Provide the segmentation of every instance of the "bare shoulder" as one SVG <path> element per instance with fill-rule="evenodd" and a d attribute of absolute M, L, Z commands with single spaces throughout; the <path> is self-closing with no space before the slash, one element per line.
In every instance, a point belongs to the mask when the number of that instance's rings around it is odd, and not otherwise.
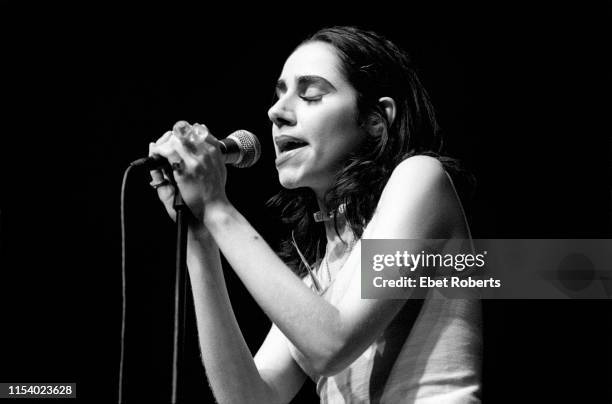
<path fill-rule="evenodd" d="M 377 228 L 385 232 L 391 228 L 391 233 L 385 236 L 392 238 L 419 238 L 443 238 L 456 233 L 463 221 L 459 202 L 448 177 L 441 162 L 434 157 L 419 155 L 408 158 L 400 163 L 393 171 L 383 191 L 373 219 L 380 224 Z"/>
<path fill-rule="evenodd" d="M 399 164 L 397 165 L 392 174 L 392 177 L 413 178 L 419 178 L 423 181 L 430 181 L 446 177 L 443 165 L 439 160 L 433 157 L 424 155 L 415 155 L 404 160 Z"/>
<path fill-rule="evenodd" d="M 408 158 L 401 162 L 393 171 L 385 188 L 381 197 L 381 202 L 390 197 L 389 193 L 393 194 L 393 199 L 397 200 L 398 197 L 407 197 L 414 198 L 419 196 L 433 198 L 447 194 L 452 190 L 450 183 L 441 162 L 433 157 L 421 155 L 417 155 Z"/>

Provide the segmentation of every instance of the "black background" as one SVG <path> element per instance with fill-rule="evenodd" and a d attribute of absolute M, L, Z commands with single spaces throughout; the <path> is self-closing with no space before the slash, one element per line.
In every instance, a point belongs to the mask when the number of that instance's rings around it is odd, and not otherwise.
<path fill-rule="evenodd" d="M 596 23 L 571 10 L 479 10 L 488 20 L 467 9 L 443 21 L 428 14 L 431 22 L 417 29 L 421 15 L 411 13 L 394 23 L 387 18 L 327 18 L 322 21 L 281 12 L 271 23 L 253 20 L 249 26 L 207 15 L 204 21 L 186 12 L 181 19 L 118 18 L 119 10 L 108 17 L 94 9 L 68 18 L 76 10 L 32 13 L 3 6 L 2 141 L 1 231 L 2 343 L 0 347 L 0 382 L 76 382 L 80 402 L 116 402 L 121 304 L 120 185 L 127 163 L 147 154 L 147 146 L 179 120 L 205 123 L 218 138 L 244 127 L 259 135 L 264 157 L 248 171 L 229 168 L 227 194 L 236 206 L 274 247 L 281 228 L 276 214 L 265 207 L 265 201 L 279 189 L 267 116 L 275 81 L 287 56 L 306 35 L 330 24 L 356 24 L 383 33 L 412 54 L 437 109 L 451 151 L 466 162 L 478 178 L 477 194 L 467 204 L 475 238 L 610 238 L 610 127 L 605 121 L 609 112 L 609 65 L 604 58 L 606 47 Z M 484 301 L 484 402 L 610 402 L 612 373 L 612 306 L 609 301 Z M 129 402 L 169 402 L 173 228 L 149 186 L 146 172 L 132 171 L 126 193 L 128 294 L 126 378 Z M 250 349 L 257 350 L 270 324 L 229 268 L 225 268 L 234 308 Z M 211 399 L 192 327 L 187 348 L 186 391 L 192 401 Z M 295 401 L 313 401 L 313 385 L 307 385 Z"/>

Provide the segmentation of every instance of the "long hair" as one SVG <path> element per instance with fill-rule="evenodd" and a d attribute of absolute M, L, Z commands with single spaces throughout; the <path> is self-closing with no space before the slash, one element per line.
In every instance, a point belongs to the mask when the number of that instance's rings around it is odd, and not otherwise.
<path fill-rule="evenodd" d="M 333 27 L 320 30 L 298 46 L 312 42 L 325 42 L 333 47 L 340 61 L 340 71 L 357 92 L 358 125 L 364 126 L 373 120 L 382 123 L 383 130 L 369 134 L 361 147 L 349 156 L 343 167 L 337 174 L 333 186 L 327 191 L 324 200 L 329 211 L 345 203 L 345 218 L 356 238 L 361 236 L 366 225 L 371 219 L 383 189 L 395 167 L 406 158 L 416 155 L 428 155 L 438 158 L 451 174 L 462 171 L 457 160 L 441 156 L 443 144 L 441 133 L 430 98 L 422 84 L 408 55 L 391 42 L 378 34 L 353 27 Z M 268 201 L 269 206 L 282 207 L 281 215 L 283 222 L 291 228 L 297 244 L 307 260 L 312 264 L 322 255 L 325 245 L 325 231 L 323 225 L 314 221 L 313 214 L 318 208 L 314 192 L 307 188 L 284 189 Z M 306 270 L 292 244 L 290 235 L 281 244 L 279 255 L 301 276 Z M 390 97 L 396 102 L 396 117 L 390 124 L 385 113 L 377 101 L 382 97 Z"/>

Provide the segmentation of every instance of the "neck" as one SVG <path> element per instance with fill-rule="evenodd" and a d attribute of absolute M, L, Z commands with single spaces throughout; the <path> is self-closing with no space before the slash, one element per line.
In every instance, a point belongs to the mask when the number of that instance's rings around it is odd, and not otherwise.
<path fill-rule="evenodd" d="M 344 255 L 344 253 L 353 241 L 354 237 L 350 227 L 344 215 L 342 214 L 336 214 L 335 224 L 333 219 L 322 222 L 325 228 L 327 243 L 327 249 L 330 254 L 330 259 L 334 259 Z M 324 204 L 321 199 L 318 199 L 319 210 L 325 215 L 328 213 Z"/>

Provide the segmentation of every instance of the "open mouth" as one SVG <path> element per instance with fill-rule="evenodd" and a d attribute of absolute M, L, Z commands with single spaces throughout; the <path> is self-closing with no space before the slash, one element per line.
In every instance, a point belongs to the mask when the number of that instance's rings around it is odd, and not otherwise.
<path fill-rule="evenodd" d="M 282 153 L 301 148 L 307 145 L 308 143 L 297 138 L 291 136 L 281 135 L 275 141 L 277 145 L 279 152 Z"/>

